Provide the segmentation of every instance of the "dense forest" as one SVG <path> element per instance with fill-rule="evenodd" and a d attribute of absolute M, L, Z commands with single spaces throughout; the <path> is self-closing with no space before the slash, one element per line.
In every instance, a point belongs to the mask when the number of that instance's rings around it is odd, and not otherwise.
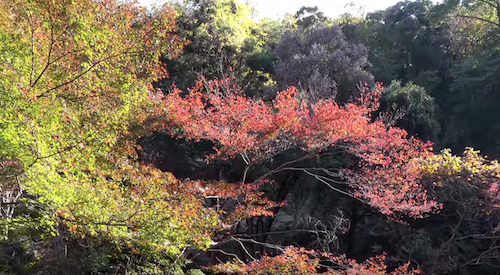
<path fill-rule="evenodd" d="M 500 274 L 500 165 L 495 159 L 500 157 L 500 0 L 402 1 L 387 9 L 365 14 L 354 5 L 351 12 L 332 19 L 316 7 L 305 6 L 279 20 L 257 17 L 252 5 L 233 0 L 182 0 L 146 8 L 135 2 L 114 0 L 0 0 L 0 274 L 213 274 L 284 275 L 329 274 L 333 275 Z"/>

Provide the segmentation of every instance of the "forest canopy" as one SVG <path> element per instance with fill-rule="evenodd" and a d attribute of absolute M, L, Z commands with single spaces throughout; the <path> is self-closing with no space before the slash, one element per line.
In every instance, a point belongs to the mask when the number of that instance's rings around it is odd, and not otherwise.
<path fill-rule="evenodd" d="M 280 20 L 266 18 L 254 20 L 254 7 L 235 0 L 197 0 L 173 1 L 148 9 L 132 1 L 104 0 L 0 0 L 0 274 L 330 274 L 334 275 L 389 274 L 497 274 L 500 270 L 500 164 L 494 159 L 500 156 L 498 97 L 500 2 L 491 0 L 402 1 L 386 9 L 362 15 L 349 13 L 332 19 L 316 7 L 304 7 Z"/>

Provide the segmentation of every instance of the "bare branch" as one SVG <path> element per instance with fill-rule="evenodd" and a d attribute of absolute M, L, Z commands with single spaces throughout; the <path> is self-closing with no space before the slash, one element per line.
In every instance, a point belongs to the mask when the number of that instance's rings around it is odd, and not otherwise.
<path fill-rule="evenodd" d="M 321 153 L 311 153 L 297 159 L 292 160 L 284 163 L 272 170 L 259 177 L 259 178 L 254 181 L 254 183 L 257 183 L 274 174 L 278 173 L 282 171 L 287 170 L 286 167 L 292 164 L 300 162 L 306 160 L 311 159 L 315 157 L 329 155 L 334 155 L 340 152 L 327 152 L 323 153 L 319 152 Z"/>
<path fill-rule="evenodd" d="M 494 250 L 499 249 L 500 249 L 500 246 L 498 245 L 497 244 L 498 239 L 499 241 L 500 236 L 494 240 L 488 249 L 475 258 L 463 264 L 459 267 L 459 271 L 460 270 L 469 265 L 475 265 L 484 264 L 488 264 L 485 262 L 481 262 L 481 259 L 488 253 Z M 494 257 L 497 258 L 499 257 Z"/>
<path fill-rule="evenodd" d="M 302 171 L 318 180 L 319 181 L 323 183 L 328 187 L 333 190 L 347 196 L 352 198 L 364 204 L 368 204 L 369 203 L 347 192 L 335 187 L 330 183 L 322 177 L 319 175 L 318 175 L 306 170 L 302 170 Z M 332 180 L 331 178 L 330 181 Z"/>
<path fill-rule="evenodd" d="M 255 259 L 248 251 L 245 246 L 240 240 L 233 237 L 231 237 L 231 240 L 233 240 L 239 243 L 245 253 L 251 258 L 252 258 L 252 260 L 256 261 L 256 257 Z"/>

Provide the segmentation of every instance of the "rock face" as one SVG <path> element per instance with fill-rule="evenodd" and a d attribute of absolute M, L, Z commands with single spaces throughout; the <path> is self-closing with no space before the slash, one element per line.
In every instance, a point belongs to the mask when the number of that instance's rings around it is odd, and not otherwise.
<path fill-rule="evenodd" d="M 382 245 L 387 252 L 387 245 L 380 242 L 387 233 L 387 222 L 385 217 L 374 212 L 351 198 L 331 189 L 307 174 L 297 171 L 287 171 L 273 176 L 274 183 L 265 187 L 267 196 L 276 201 L 286 201 L 286 205 L 275 210 L 275 217 L 254 217 L 240 222 L 234 233 L 249 236 L 259 242 L 283 245 L 297 245 L 322 251 L 337 252 L 367 256 Z M 151 162 L 164 171 L 172 172 L 176 177 L 181 178 L 223 180 L 234 182 L 240 181 L 245 164 L 237 159 L 226 161 L 205 163 L 205 155 L 212 153 L 213 144 L 207 142 L 197 143 L 185 140 L 173 138 L 166 134 L 158 133 L 142 140 L 143 152 L 143 158 Z M 256 167 L 248 174 L 248 182 L 255 179 L 268 171 L 263 167 Z M 260 245 L 248 245 L 248 250 L 257 253 L 272 253 L 276 251 Z M 223 247 L 229 251 L 233 251 L 241 255 L 245 254 L 237 245 L 233 247 Z M 274 160 L 278 163 L 282 163 L 288 160 L 286 156 L 279 156 Z M 322 164 L 314 163 L 303 163 L 305 167 L 314 167 Z M 206 261 L 210 262 L 214 255 L 207 255 Z M 346 186 L 334 186 L 339 189 Z M 220 259 L 224 255 L 217 255 Z"/>
<path fill-rule="evenodd" d="M 325 185 L 313 179 L 306 175 L 301 175 L 285 197 L 286 205 L 279 209 L 269 229 L 270 233 L 267 241 L 283 245 L 296 244 L 308 246 L 312 245 L 329 251 L 336 250 L 338 243 L 337 235 L 346 231 L 349 227 L 349 203 L 350 199 L 345 197 L 337 192 L 332 190 Z"/>

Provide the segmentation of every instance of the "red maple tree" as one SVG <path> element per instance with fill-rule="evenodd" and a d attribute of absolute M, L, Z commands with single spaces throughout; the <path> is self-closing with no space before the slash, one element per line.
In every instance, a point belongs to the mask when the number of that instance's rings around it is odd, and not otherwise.
<path fill-rule="evenodd" d="M 420 217 L 439 208 L 439 204 L 428 197 L 420 182 L 419 159 L 432 155 L 432 145 L 413 138 L 408 138 L 405 130 L 385 125 L 382 121 L 374 119 L 371 114 L 378 108 L 382 89 L 380 83 L 372 89 L 366 87 L 362 88 L 361 95 L 355 102 L 342 105 L 330 99 L 310 103 L 297 97 L 297 91 L 292 87 L 285 91 L 279 92 L 272 102 L 249 98 L 228 79 L 210 82 L 200 78 L 195 87 L 184 93 L 178 89 L 164 96 L 156 94 L 154 99 L 162 101 L 163 105 L 156 111 L 164 117 L 162 125 L 167 126 L 173 135 L 190 139 L 214 141 L 216 153 L 208 158 L 232 158 L 239 155 L 248 166 L 269 158 L 290 148 L 299 148 L 310 156 L 319 156 L 326 151 L 336 148 L 356 156 L 359 161 L 357 169 L 343 169 L 336 174 L 352 187 L 352 195 L 362 199 L 385 214 L 391 216 L 405 214 L 414 217 Z M 265 179 L 273 173 L 269 173 L 259 179 Z"/>
<path fill-rule="evenodd" d="M 417 269 L 413 270 L 408 263 L 401 266 L 389 272 L 386 264 L 384 263 L 386 259 L 386 255 L 381 255 L 367 259 L 364 263 L 359 263 L 354 260 L 348 259 L 343 256 L 339 257 L 324 253 L 318 253 L 312 250 L 307 250 L 300 248 L 288 247 L 282 250 L 282 254 L 272 257 L 266 255 L 258 261 L 254 261 L 248 264 L 236 261 L 231 263 L 217 265 L 211 268 L 212 271 L 229 274 L 257 275 L 272 274 L 295 275 L 373 275 L 416 275 L 422 273 Z M 317 271 L 322 269 L 324 271 Z"/>

